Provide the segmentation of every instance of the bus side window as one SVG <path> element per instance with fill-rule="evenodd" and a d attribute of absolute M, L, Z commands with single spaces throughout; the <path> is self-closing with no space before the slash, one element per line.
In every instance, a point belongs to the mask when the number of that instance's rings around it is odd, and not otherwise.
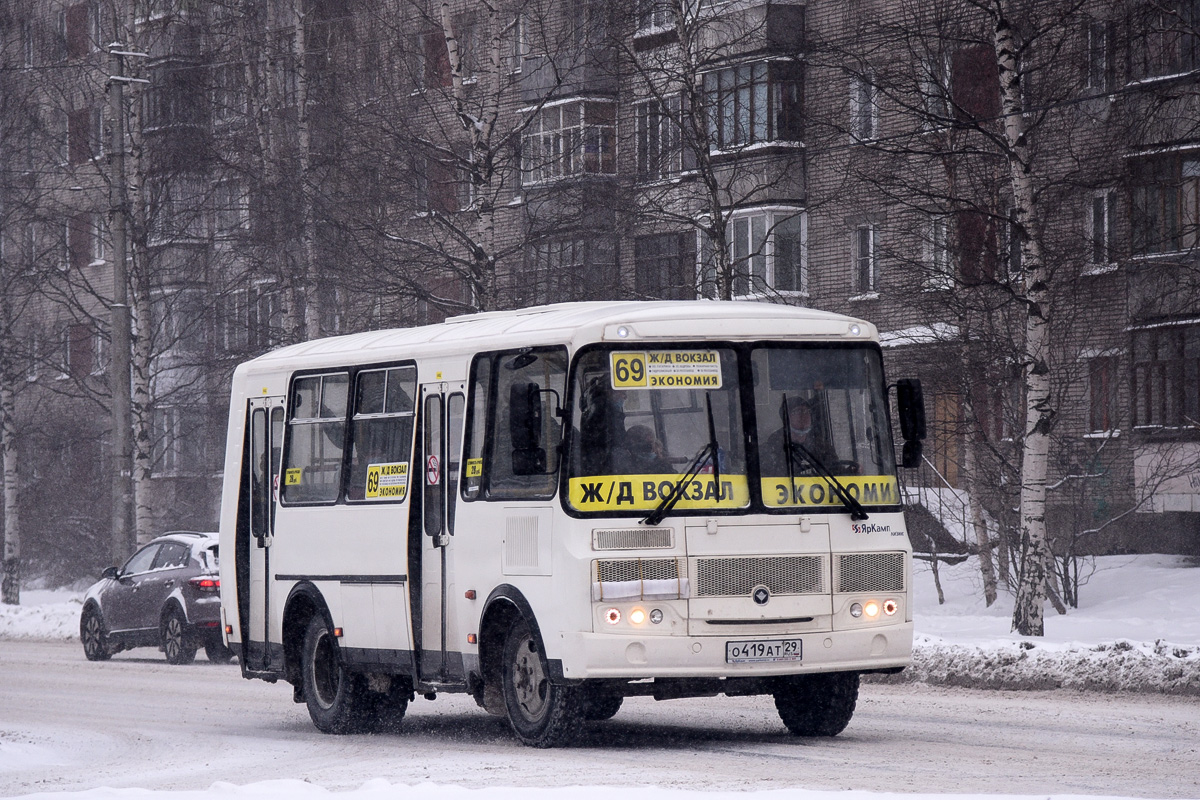
<path fill-rule="evenodd" d="M 340 492 L 348 399 L 349 376 L 346 372 L 298 378 L 294 381 L 289 404 L 288 437 L 282 483 L 282 498 L 285 503 L 331 503 L 336 501 Z"/>
<path fill-rule="evenodd" d="M 447 529 L 450 534 L 454 534 L 455 509 L 457 497 L 462 447 L 462 431 L 465 408 L 465 398 L 460 392 L 450 395 L 447 401 L 447 422 L 448 450 L 446 454 L 447 462 L 445 472 L 447 483 Z"/>
<path fill-rule="evenodd" d="M 492 356 L 484 354 L 475 357 L 473 362 L 467 425 L 463 450 L 464 468 L 461 488 L 462 496 L 466 501 L 479 498 L 483 486 L 486 436 L 486 431 L 490 405 L 489 400 L 492 369 Z"/>
<path fill-rule="evenodd" d="M 407 366 L 387 369 L 360 371 L 356 377 L 351 435 L 352 443 L 346 495 L 348 501 L 401 502 L 407 498 L 414 418 L 413 401 L 416 391 L 416 367 Z"/>
<path fill-rule="evenodd" d="M 491 393 L 496 402 L 488 434 L 493 446 L 487 466 L 488 477 L 486 495 L 491 500 L 518 499 L 548 499 L 554 495 L 557 483 L 562 433 L 561 403 L 564 396 L 568 356 L 562 347 L 535 350 L 497 354 L 497 366 L 493 371 L 495 385 Z"/>

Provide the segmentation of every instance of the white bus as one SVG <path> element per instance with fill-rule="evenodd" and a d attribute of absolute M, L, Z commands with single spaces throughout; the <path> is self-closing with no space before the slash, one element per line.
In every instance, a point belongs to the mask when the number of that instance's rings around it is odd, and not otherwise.
<path fill-rule="evenodd" d="M 245 677 L 288 681 L 320 730 L 338 733 L 397 723 L 414 697 L 466 691 L 489 713 L 506 716 L 520 741 L 542 747 L 567 743 L 586 721 L 610 718 L 626 698 L 772 694 L 784 724 L 798 736 L 836 735 L 848 724 L 856 702 L 860 673 L 898 671 L 909 662 L 912 642 L 911 552 L 902 511 L 881 351 L 872 324 L 838 315 L 762 302 L 576 303 L 466 316 L 428 327 L 363 333 L 288 346 L 238 366 L 232 384 L 220 528 L 223 629 Z M 917 461 L 925 428 L 918 383 L 898 383 L 905 463 Z"/>

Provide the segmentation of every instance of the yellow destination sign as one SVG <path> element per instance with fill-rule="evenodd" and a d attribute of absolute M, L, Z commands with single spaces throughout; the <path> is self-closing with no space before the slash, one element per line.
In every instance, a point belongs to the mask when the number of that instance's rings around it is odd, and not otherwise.
<path fill-rule="evenodd" d="M 823 477 L 794 477 L 792 489 L 789 497 L 787 476 L 763 478 L 760 482 L 764 504 L 771 507 L 813 506 L 838 506 L 843 505 L 836 492 Z M 849 495 L 864 505 L 894 505 L 899 503 L 898 485 L 895 476 L 837 476 Z"/>
<path fill-rule="evenodd" d="M 637 352 L 615 351 L 610 354 L 610 364 L 613 389 L 665 389 L 688 388 L 718 389 L 722 386 L 720 356 L 719 352 L 710 350 L 673 350 Z"/>
<path fill-rule="evenodd" d="M 571 507 L 581 511 L 609 511 L 614 510 L 649 511 L 658 506 L 664 496 L 670 497 L 680 476 L 666 474 L 648 475 L 593 476 L 571 479 L 569 488 Z M 721 475 L 720 495 L 711 475 L 702 474 L 680 486 L 681 496 L 674 508 L 681 509 L 742 508 L 749 504 L 749 485 L 746 475 Z"/>
<path fill-rule="evenodd" d="M 407 462 L 371 464 L 367 468 L 365 498 L 369 500 L 403 500 L 407 494 L 408 474 L 409 466 Z"/>

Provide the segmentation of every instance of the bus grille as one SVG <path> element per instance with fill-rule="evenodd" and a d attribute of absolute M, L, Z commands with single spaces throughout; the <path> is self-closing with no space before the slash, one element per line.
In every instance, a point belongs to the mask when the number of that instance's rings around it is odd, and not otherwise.
<path fill-rule="evenodd" d="M 648 599 L 674 599 L 688 596 L 689 582 L 684 570 L 680 568 L 680 559 L 671 558 L 649 559 L 604 559 L 595 561 L 591 595 L 595 601 L 606 601 Z"/>
<path fill-rule="evenodd" d="M 676 559 L 624 559 L 620 560 L 596 560 L 596 580 L 600 583 L 630 581 L 675 580 L 679 578 L 679 566 Z"/>
<path fill-rule="evenodd" d="M 600 550 L 667 549 L 673 547 L 673 530 L 669 528 L 650 528 L 648 529 L 599 529 L 593 531 L 593 549 Z"/>
<path fill-rule="evenodd" d="M 792 556 L 788 557 L 722 558 L 701 559 L 697 560 L 696 589 L 697 596 L 727 596 L 750 595 L 755 587 L 763 584 L 774 594 L 811 594 L 825 591 L 823 580 L 824 572 L 824 559 L 819 556 Z"/>
<path fill-rule="evenodd" d="M 899 592 L 904 590 L 904 553 L 856 553 L 838 555 L 839 575 L 838 592 Z"/>

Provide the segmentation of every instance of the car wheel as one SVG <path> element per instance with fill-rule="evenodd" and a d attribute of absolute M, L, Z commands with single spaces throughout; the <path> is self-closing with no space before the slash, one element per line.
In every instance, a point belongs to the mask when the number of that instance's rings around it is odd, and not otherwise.
<path fill-rule="evenodd" d="M 830 673 L 796 676 L 782 680 L 774 695 L 776 708 L 782 721 L 794 735 L 809 737 L 830 737 L 838 735 L 847 727 L 855 710 L 859 687 L 859 673 Z"/>
<path fill-rule="evenodd" d="M 194 661 L 198 647 L 181 612 L 174 607 L 164 616 L 160 629 L 162 646 L 167 662 L 174 665 L 185 665 Z"/>
<path fill-rule="evenodd" d="M 213 663 L 226 664 L 230 662 L 234 656 L 234 652 L 229 648 L 218 638 L 214 638 L 207 641 L 204 646 L 205 654 L 208 660 Z"/>
<path fill-rule="evenodd" d="M 601 721 L 610 719 L 619 711 L 623 703 L 623 696 L 602 691 L 593 690 L 585 693 L 582 706 L 583 719 L 590 721 Z"/>
<path fill-rule="evenodd" d="M 94 606 L 90 606 L 83 611 L 80 624 L 80 637 L 87 660 L 92 661 L 103 661 L 111 658 L 112 652 L 109 646 L 107 633 L 99 611 Z"/>
<path fill-rule="evenodd" d="M 539 638 L 524 619 L 518 618 L 512 625 L 505 640 L 502 677 L 502 686 L 508 720 L 517 738 L 527 745 L 543 748 L 562 746 L 570 743 L 580 731 L 583 719 L 583 697 L 579 687 L 555 684 L 550 681 L 546 663 Z"/>
<path fill-rule="evenodd" d="M 368 701 L 364 677 L 348 668 L 342 661 L 338 644 L 323 616 L 318 614 L 310 620 L 305 633 L 302 654 L 303 692 L 306 705 L 315 726 L 324 733 L 341 734 L 360 732 L 370 727 L 374 721 L 373 709 Z"/>

